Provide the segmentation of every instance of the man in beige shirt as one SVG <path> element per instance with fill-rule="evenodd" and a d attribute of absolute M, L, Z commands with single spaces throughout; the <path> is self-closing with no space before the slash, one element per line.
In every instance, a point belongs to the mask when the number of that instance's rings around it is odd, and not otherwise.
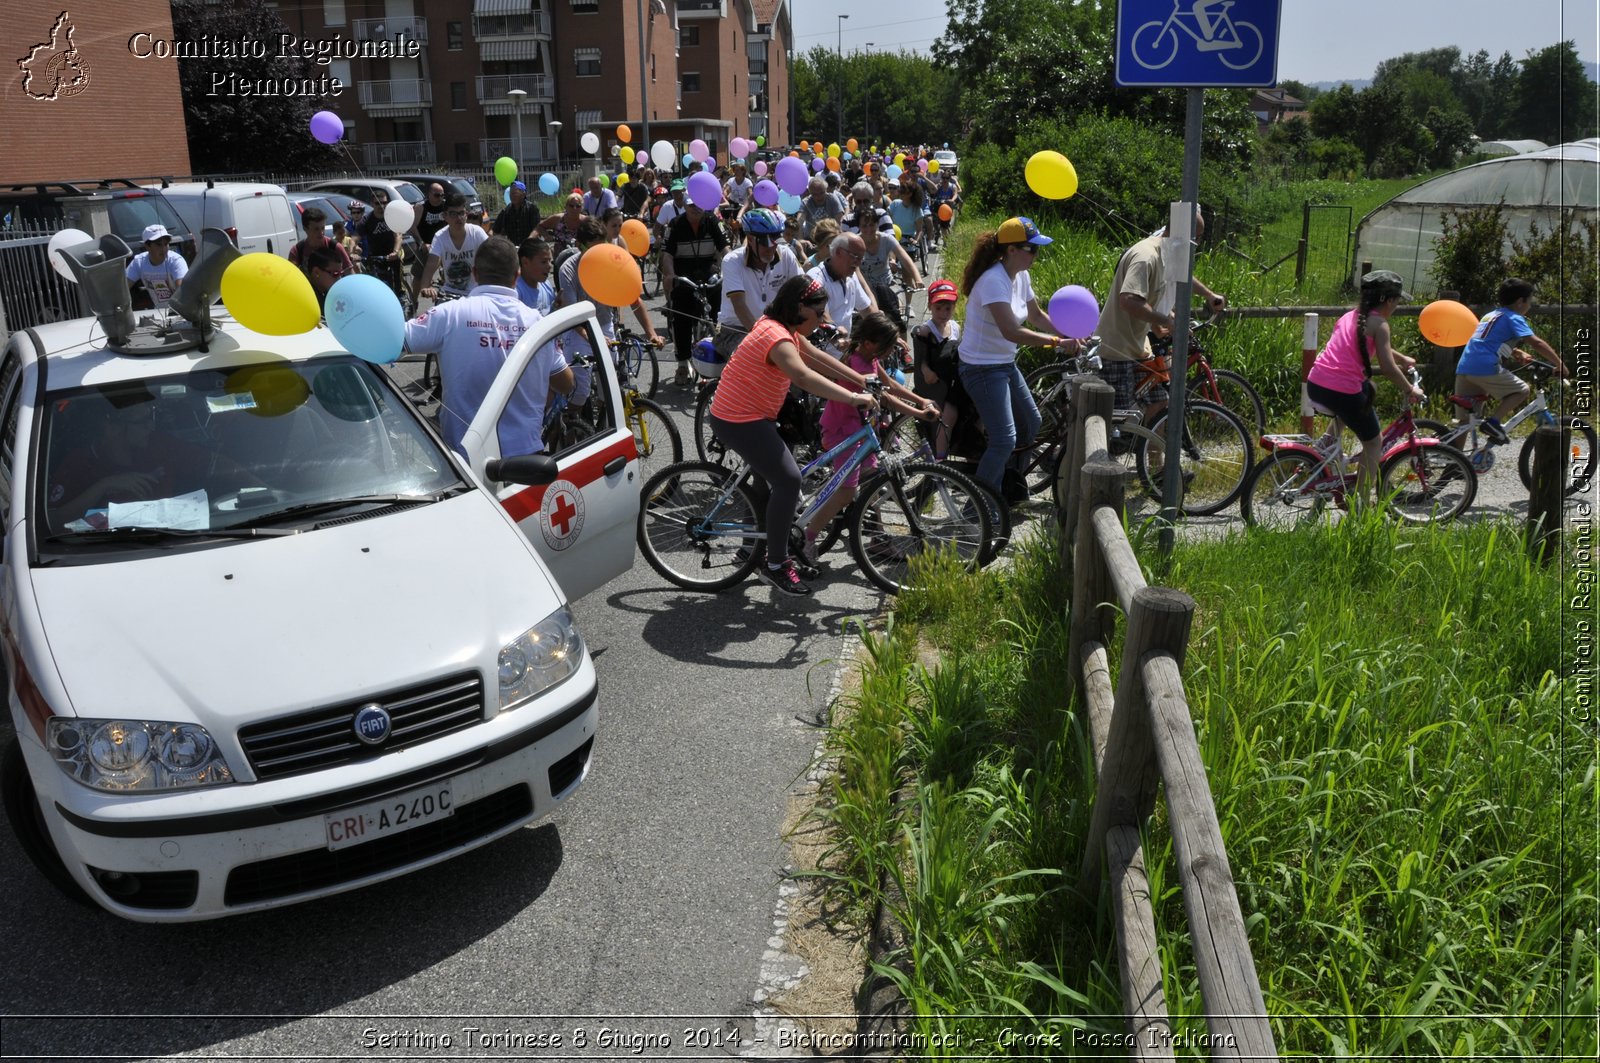
<path fill-rule="evenodd" d="M 1131 246 L 1120 259 L 1097 328 L 1101 341 L 1099 352 L 1103 362 L 1102 377 L 1116 389 L 1115 408 L 1135 408 L 1136 362 L 1152 357 L 1147 334 L 1156 329 L 1172 330 L 1176 314 L 1158 310 L 1166 280 L 1161 251 L 1165 228 Z M 1225 308 L 1227 300 L 1194 277 L 1194 289 L 1215 312 Z M 1156 384 L 1146 394 L 1147 402 L 1157 404 L 1146 413 L 1155 417 L 1164 406 L 1167 393 L 1164 385 Z M 1203 235 L 1204 223 L 1197 204 L 1195 222 L 1195 240 Z"/>

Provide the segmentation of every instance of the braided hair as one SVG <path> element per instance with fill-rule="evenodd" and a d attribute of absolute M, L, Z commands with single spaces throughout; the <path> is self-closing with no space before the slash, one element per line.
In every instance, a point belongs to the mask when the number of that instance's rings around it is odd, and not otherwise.
<path fill-rule="evenodd" d="M 1365 374 L 1369 379 L 1372 375 L 1370 341 L 1366 335 L 1367 318 L 1370 312 L 1391 299 L 1402 296 L 1402 288 L 1393 281 L 1387 279 L 1375 280 L 1363 278 L 1359 295 L 1355 336 L 1361 355 Z"/>

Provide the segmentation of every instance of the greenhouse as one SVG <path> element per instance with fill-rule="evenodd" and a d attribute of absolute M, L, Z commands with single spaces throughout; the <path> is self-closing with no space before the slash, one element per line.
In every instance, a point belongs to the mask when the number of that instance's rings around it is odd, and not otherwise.
<path fill-rule="evenodd" d="M 1525 238 L 1535 224 L 1545 233 L 1559 224 L 1564 214 L 1576 210 L 1600 222 L 1600 138 L 1590 138 L 1531 152 L 1489 159 L 1425 181 L 1403 192 L 1368 214 L 1357 227 L 1354 284 L 1365 269 L 1388 269 L 1400 273 L 1412 291 L 1432 291 L 1429 270 L 1435 257 L 1435 241 L 1442 235 L 1444 214 L 1447 210 L 1504 204 L 1503 218 L 1510 236 Z"/>

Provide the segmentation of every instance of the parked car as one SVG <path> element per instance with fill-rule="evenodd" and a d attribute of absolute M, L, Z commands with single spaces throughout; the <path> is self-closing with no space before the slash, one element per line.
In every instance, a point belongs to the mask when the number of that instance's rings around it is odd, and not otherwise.
<path fill-rule="evenodd" d="M 933 156 L 938 163 L 941 171 L 948 169 L 953 174 L 958 173 L 958 160 L 957 153 L 951 150 L 936 150 Z"/>
<path fill-rule="evenodd" d="M 435 181 L 439 182 L 446 190 L 447 195 L 452 191 L 460 193 L 467 199 L 469 213 L 476 211 L 484 211 L 486 206 L 480 196 L 474 183 L 466 178 L 442 174 L 411 173 L 394 175 L 395 180 L 409 181 L 425 193 L 428 186 Z M 491 215 L 498 210 L 501 204 L 496 203 L 487 206 Z"/>
<path fill-rule="evenodd" d="M 297 221 L 292 215 L 287 194 L 281 186 L 261 183 L 207 182 L 172 184 L 162 191 L 193 233 L 208 227 L 224 229 L 242 253 L 264 252 L 287 257 L 296 240 Z"/>
<path fill-rule="evenodd" d="M 306 187 L 303 191 L 325 193 L 332 192 L 359 199 L 371 205 L 374 190 L 381 188 L 386 192 L 391 202 L 402 199 L 414 206 L 422 204 L 426 196 L 410 181 L 357 177 L 336 179 L 317 182 Z M 413 222 L 412 231 L 416 228 Z"/>
<path fill-rule="evenodd" d="M 134 356 L 113 350 L 91 320 L 59 323 L 13 335 L 0 358 L 0 583 L 13 734 L 0 757 L 0 793 L 21 848 L 54 886 L 128 919 L 154 923 L 200 920 L 292 904 L 396 877 L 498 839 L 553 811 L 586 777 L 598 723 L 596 671 L 568 603 L 632 565 L 639 463 L 610 358 L 597 359 L 594 405 L 564 449 L 546 456 L 501 454 L 506 405 L 537 350 L 553 340 L 606 349 L 589 302 L 547 316 L 514 346 L 455 454 L 379 367 L 339 350 L 326 329 L 285 337 L 258 334 L 220 315 L 206 348 Z M 109 464 L 82 456 L 113 451 L 132 495 L 106 499 Z"/>
<path fill-rule="evenodd" d="M 332 239 L 332 222 L 336 220 L 349 221 L 348 213 L 339 209 L 328 197 L 317 193 L 295 192 L 288 195 L 294 218 L 294 223 L 297 235 L 296 240 L 304 239 L 306 235 L 303 216 L 306 209 L 312 206 L 322 210 L 327 220 L 323 226 L 325 238 Z"/>

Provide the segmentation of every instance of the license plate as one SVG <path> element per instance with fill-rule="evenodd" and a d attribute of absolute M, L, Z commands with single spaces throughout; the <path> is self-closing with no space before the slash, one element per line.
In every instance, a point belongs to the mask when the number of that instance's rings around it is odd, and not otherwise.
<path fill-rule="evenodd" d="M 326 843 L 329 850 L 337 850 L 400 833 L 453 815 L 454 803 L 451 783 L 444 782 L 325 816 Z"/>

